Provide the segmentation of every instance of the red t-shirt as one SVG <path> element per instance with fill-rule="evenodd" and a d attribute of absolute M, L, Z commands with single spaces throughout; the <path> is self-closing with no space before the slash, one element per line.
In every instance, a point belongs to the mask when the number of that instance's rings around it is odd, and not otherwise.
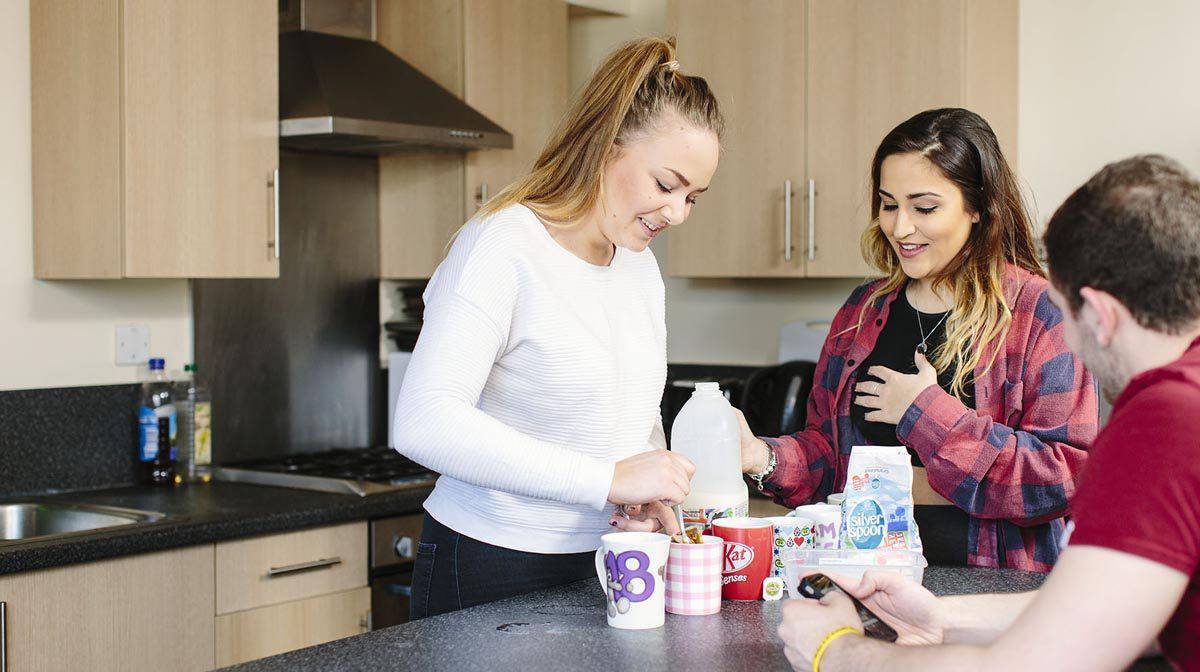
<path fill-rule="evenodd" d="M 1136 555 L 1185 573 L 1191 578 L 1179 605 L 1158 638 L 1165 656 L 1181 670 L 1200 670 L 1200 554 L 1200 338 L 1178 360 L 1135 377 L 1117 399 L 1109 423 L 1094 441 L 1071 508 L 1074 526 L 1070 544 L 1098 546 Z"/>

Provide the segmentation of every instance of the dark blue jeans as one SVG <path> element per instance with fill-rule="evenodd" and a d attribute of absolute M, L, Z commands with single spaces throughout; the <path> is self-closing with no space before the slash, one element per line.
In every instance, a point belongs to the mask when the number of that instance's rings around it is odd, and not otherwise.
<path fill-rule="evenodd" d="M 587 578 L 595 576 L 594 552 L 563 554 L 543 554 L 523 552 L 490 545 L 454 531 L 426 514 L 415 562 L 409 618 L 416 620 Z"/>

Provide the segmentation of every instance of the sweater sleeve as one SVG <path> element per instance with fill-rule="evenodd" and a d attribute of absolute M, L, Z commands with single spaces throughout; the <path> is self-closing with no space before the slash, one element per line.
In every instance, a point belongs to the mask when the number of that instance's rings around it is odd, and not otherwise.
<path fill-rule="evenodd" d="M 519 495 L 588 506 L 598 510 L 605 508 L 615 465 L 563 446 L 534 438 L 492 417 L 477 407 L 481 391 L 505 346 L 509 321 L 499 319 L 516 305 L 516 285 L 505 268 L 459 270 L 452 266 L 457 262 L 469 267 L 477 262 L 456 260 L 453 251 L 445 273 L 431 281 L 423 328 L 402 385 L 394 420 L 395 449 L 417 462 L 437 472 L 470 484 Z M 472 276 L 491 280 L 482 288 L 490 297 L 487 311 L 472 299 Z"/>
<path fill-rule="evenodd" d="M 1004 383 L 1005 404 L 1011 426 L 969 408 L 936 385 L 923 390 L 898 423 L 897 437 L 921 456 L 932 488 L 975 518 L 1005 519 L 1021 526 L 1033 526 L 1065 515 L 1079 474 L 1086 462 L 1087 450 L 1098 430 L 1098 404 L 1094 379 L 1063 341 L 1061 328 L 1041 328 L 1033 334 L 1026 356 L 1024 379 L 1015 384 Z"/>

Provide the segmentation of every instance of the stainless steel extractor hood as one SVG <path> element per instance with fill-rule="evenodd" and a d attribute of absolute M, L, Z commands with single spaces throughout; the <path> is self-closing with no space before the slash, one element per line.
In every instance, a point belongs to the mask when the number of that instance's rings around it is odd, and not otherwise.
<path fill-rule="evenodd" d="M 285 148 L 348 154 L 382 154 L 433 149 L 456 151 L 512 147 L 512 135 L 378 43 L 375 39 L 375 0 L 282 0 L 279 42 L 280 72 L 280 145 Z"/>

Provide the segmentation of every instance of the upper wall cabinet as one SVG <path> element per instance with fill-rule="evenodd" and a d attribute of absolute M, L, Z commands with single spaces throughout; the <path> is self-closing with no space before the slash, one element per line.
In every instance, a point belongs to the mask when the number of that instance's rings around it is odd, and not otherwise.
<path fill-rule="evenodd" d="M 379 42 L 512 134 L 514 148 L 473 151 L 466 154 L 400 154 L 380 157 L 381 274 L 389 278 L 428 278 L 442 259 L 451 236 L 485 200 L 528 171 L 565 110 L 568 98 L 567 41 L 567 4 L 560 0 L 379 0 Z"/>
<path fill-rule="evenodd" d="M 678 55 L 682 71 L 705 77 L 717 94 L 727 126 L 722 155 L 709 192 L 701 196 L 686 222 L 668 232 L 668 269 L 671 274 L 698 277 L 799 277 L 805 273 L 795 234 L 799 215 L 792 202 L 784 198 L 802 185 L 805 154 L 805 14 L 802 3 L 775 1 L 726 2 L 722 0 L 672 1 L 668 8 L 671 30 L 678 38 Z"/>
<path fill-rule="evenodd" d="M 679 42 L 679 58 L 685 71 L 707 77 L 720 100 L 728 126 L 723 156 L 712 186 L 686 223 L 668 234 L 668 272 L 685 277 L 863 277 L 871 272 L 859 253 L 859 238 L 869 222 L 869 173 L 872 154 L 887 130 L 921 110 L 956 105 L 977 111 L 993 126 L 1011 163 L 1015 163 L 1017 98 L 1017 1 L 972 2 L 965 0 L 748 0 L 670 0 L 669 23 Z"/>
<path fill-rule="evenodd" d="M 278 146 L 278 6 L 271 0 L 219 0 L 211 3 L 180 0 L 57 0 L 31 3 L 32 123 L 35 276 L 45 279 L 148 277 L 166 278 L 279 277 L 277 190 Z"/>

